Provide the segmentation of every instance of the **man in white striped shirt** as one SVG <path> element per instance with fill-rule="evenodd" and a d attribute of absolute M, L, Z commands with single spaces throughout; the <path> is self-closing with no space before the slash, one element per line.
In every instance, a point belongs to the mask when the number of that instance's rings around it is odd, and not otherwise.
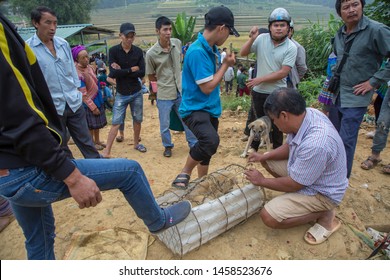
<path fill-rule="evenodd" d="M 348 184 L 346 164 L 346 154 L 343 143 L 337 131 L 327 117 L 318 110 L 306 107 L 305 99 L 294 89 L 278 88 L 265 100 L 264 111 L 281 131 L 287 134 L 287 142 L 275 150 L 264 154 L 253 153 L 248 157 L 248 162 L 260 162 L 274 178 L 265 178 L 259 170 L 252 169 L 245 172 L 248 180 L 253 184 L 277 191 L 286 192 L 267 203 L 261 211 L 260 215 L 264 223 L 271 228 L 288 228 L 312 222 L 317 223 L 305 233 L 304 239 L 310 244 L 319 244 L 325 241 L 334 232 L 340 228 L 341 224 L 339 220 L 335 218 L 335 208 L 341 203 Z"/>

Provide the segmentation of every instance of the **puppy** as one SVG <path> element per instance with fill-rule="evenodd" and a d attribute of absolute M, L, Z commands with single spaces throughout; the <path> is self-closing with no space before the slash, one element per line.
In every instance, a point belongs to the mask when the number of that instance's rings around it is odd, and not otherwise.
<path fill-rule="evenodd" d="M 268 116 L 264 116 L 260 118 L 259 118 L 248 125 L 248 127 L 250 130 L 250 134 L 248 139 L 247 144 L 243 152 L 239 157 L 244 158 L 248 155 L 248 151 L 252 142 L 255 141 L 261 141 L 259 147 L 261 147 L 265 142 L 267 149 L 267 151 L 271 150 L 271 146 L 270 141 L 269 134 L 272 126 L 270 118 Z"/>

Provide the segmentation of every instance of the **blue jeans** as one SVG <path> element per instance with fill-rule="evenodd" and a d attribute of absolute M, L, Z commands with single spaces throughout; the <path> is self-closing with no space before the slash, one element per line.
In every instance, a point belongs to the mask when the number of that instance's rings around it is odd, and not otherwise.
<path fill-rule="evenodd" d="M 116 95 L 114 104 L 113 109 L 112 121 L 112 125 L 119 125 L 125 122 L 124 121 L 127 107 L 130 104 L 131 114 L 134 122 L 141 123 L 143 119 L 143 97 L 142 91 L 137 92 L 131 95 L 123 95 L 118 92 Z"/>
<path fill-rule="evenodd" d="M 160 132 L 162 140 L 162 143 L 165 148 L 173 148 L 174 146 L 171 140 L 171 134 L 169 129 L 170 121 L 170 113 L 173 108 L 181 120 L 178 110 L 181 102 L 181 96 L 179 95 L 177 99 L 173 100 L 163 100 L 157 99 L 157 106 L 159 113 L 160 128 Z M 196 145 L 197 139 L 193 133 L 187 127 L 181 119 L 186 135 L 186 139 L 188 143 L 190 148 Z"/>
<path fill-rule="evenodd" d="M 342 108 L 340 105 L 340 100 L 339 96 L 336 100 L 336 105 L 331 105 L 329 112 L 329 118 L 335 127 L 339 134 L 344 144 L 346 152 L 347 166 L 347 178 L 349 178 L 351 174 L 356 146 L 358 138 L 358 134 L 359 130 L 363 117 L 367 110 L 367 107 Z"/>
<path fill-rule="evenodd" d="M 16 169 L 10 169 L 7 176 L 0 177 L 0 195 L 8 199 L 12 206 L 16 218 L 23 231 L 26 239 L 25 243 L 28 259 L 55 259 L 54 250 L 55 228 L 54 217 L 51 204 L 70 197 L 68 187 L 61 181 L 55 179 L 37 167 L 27 167 Z M 150 231 L 159 230 L 165 223 L 165 216 L 163 211 L 157 204 L 141 166 L 135 161 L 124 159 L 79 159 L 81 160 L 72 160 L 81 173 L 95 181 L 101 191 L 113 189 L 119 189 L 122 193 L 139 218 L 143 221 Z"/>
<path fill-rule="evenodd" d="M 390 101 L 389 97 L 390 93 L 390 89 L 389 89 L 386 94 L 383 100 L 381 107 L 379 116 L 377 122 L 375 135 L 373 141 L 372 152 L 377 154 L 382 152 L 386 146 L 390 127 Z"/>

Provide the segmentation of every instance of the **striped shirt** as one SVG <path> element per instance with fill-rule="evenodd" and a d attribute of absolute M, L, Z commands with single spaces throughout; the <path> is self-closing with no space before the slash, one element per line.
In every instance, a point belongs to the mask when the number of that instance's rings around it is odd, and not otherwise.
<path fill-rule="evenodd" d="M 307 108 L 305 117 L 297 134 L 296 135 L 290 134 L 287 135 L 287 141 L 289 148 L 288 172 L 290 177 L 295 181 L 305 186 L 297 192 L 307 195 L 315 195 L 319 193 L 331 199 L 334 203 L 339 204 L 343 197 L 348 186 L 346 156 L 344 145 L 338 133 L 326 115 L 315 109 Z"/>

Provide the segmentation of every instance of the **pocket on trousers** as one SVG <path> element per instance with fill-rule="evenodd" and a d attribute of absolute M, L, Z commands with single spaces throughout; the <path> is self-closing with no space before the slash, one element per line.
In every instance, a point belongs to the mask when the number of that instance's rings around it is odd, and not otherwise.
<path fill-rule="evenodd" d="M 56 201 L 61 197 L 61 193 L 48 192 L 48 191 L 36 189 L 31 183 L 26 183 L 11 197 L 7 197 L 10 201 L 16 204 L 21 206 L 32 207 L 42 207 L 47 206 Z"/>

